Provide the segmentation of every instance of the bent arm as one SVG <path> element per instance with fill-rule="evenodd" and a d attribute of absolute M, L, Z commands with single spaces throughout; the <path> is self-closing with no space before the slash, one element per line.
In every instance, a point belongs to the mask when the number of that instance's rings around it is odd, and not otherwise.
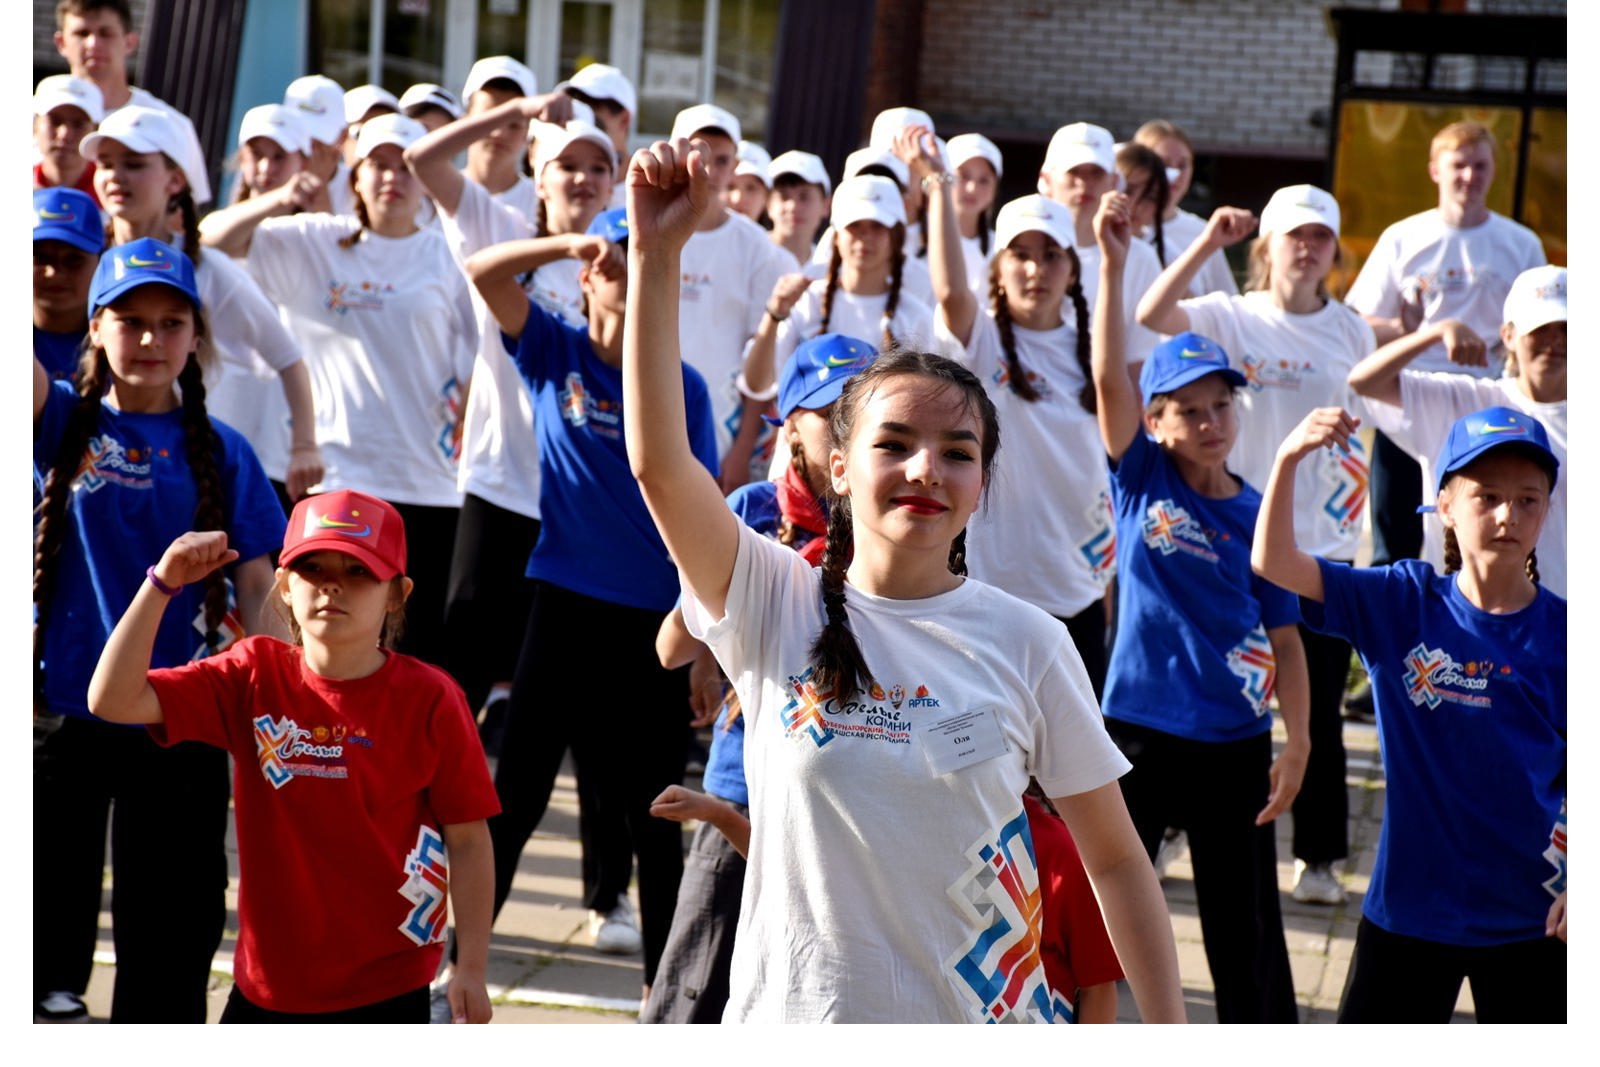
<path fill-rule="evenodd" d="M 205 247 L 214 248 L 234 258 L 242 258 L 248 254 L 256 230 L 262 222 L 269 218 L 289 215 L 309 200 L 323 186 L 320 180 L 306 172 L 278 189 L 210 212 L 199 224 L 200 240 Z"/>
<path fill-rule="evenodd" d="M 1402 404 L 1401 374 L 1412 361 L 1435 343 L 1446 339 L 1452 327 L 1460 325 L 1454 320 L 1445 320 L 1422 327 L 1411 333 L 1387 332 L 1394 336 L 1351 368 L 1346 381 L 1356 393 L 1364 397 L 1397 406 Z M 1374 325 L 1374 335 L 1383 340 L 1381 331 Z"/>
<path fill-rule="evenodd" d="M 324 473 L 324 465 L 315 434 L 315 413 L 310 374 L 302 359 L 279 371 L 279 380 L 290 415 L 291 443 L 285 481 L 289 499 L 298 501 L 314 485 L 321 481 Z"/>
<path fill-rule="evenodd" d="M 1316 557 L 1299 548 L 1294 529 L 1294 480 L 1300 459 L 1320 447 L 1345 447 L 1361 421 L 1339 408 L 1320 408 L 1312 411 L 1281 445 L 1263 491 L 1251 551 L 1251 566 L 1255 573 L 1285 590 L 1319 602 L 1325 598 L 1320 566 Z"/>
<path fill-rule="evenodd" d="M 1125 806 L 1119 785 L 1115 780 L 1088 792 L 1050 800 L 1066 821 L 1094 887 L 1112 940 L 1144 1022 L 1186 1022 L 1170 916 L 1152 865 L 1139 840 Z"/>

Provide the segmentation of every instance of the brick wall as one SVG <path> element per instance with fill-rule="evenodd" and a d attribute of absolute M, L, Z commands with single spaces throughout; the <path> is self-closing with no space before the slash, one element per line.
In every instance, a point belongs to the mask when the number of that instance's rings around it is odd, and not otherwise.
<path fill-rule="evenodd" d="M 1060 124 L 1084 119 L 1105 126 L 1121 140 L 1147 119 L 1160 116 L 1179 122 L 1203 150 L 1306 157 L 1322 155 L 1327 141 L 1325 126 L 1332 93 L 1336 46 L 1324 15 L 1328 0 L 1118 0 L 1112 3 L 1053 2 L 1049 0 L 926 0 L 918 100 L 945 129 L 984 128 L 1045 137 Z M 1566 13 L 1564 0 L 1473 0 L 1465 6 L 1476 13 Z M 1343 0 L 1340 6 L 1395 9 L 1399 0 Z"/>

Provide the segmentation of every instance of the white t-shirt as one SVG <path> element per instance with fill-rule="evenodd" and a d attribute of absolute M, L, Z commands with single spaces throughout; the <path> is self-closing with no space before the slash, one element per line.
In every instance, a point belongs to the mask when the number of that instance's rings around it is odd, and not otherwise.
<path fill-rule="evenodd" d="M 739 424 L 743 400 L 736 386 L 746 342 L 754 335 L 778 277 L 792 271 L 790 254 L 772 243 L 761 226 L 734 212 L 727 212 L 725 221 L 713 230 L 694 232 L 683 249 L 680 278 L 680 342 L 683 359 L 704 376 L 712 403 L 719 459 L 727 453 Z"/>
<path fill-rule="evenodd" d="M 1259 492 L 1264 490 L 1279 446 L 1313 408 L 1329 406 L 1354 407 L 1346 379 L 1351 368 L 1375 348 L 1373 331 L 1359 315 L 1331 299 L 1317 312 L 1296 315 L 1277 308 L 1268 292 L 1254 290 L 1241 296 L 1216 293 L 1180 302 L 1193 331 L 1218 342 L 1249 382 L 1239 393 L 1238 436 L 1229 457 L 1229 467 Z M 1358 549 L 1367 502 L 1369 456 L 1354 437 L 1346 454 L 1322 448 L 1300 462 L 1295 485 L 1295 535 L 1302 550 L 1336 560 L 1352 562 Z"/>
<path fill-rule="evenodd" d="M 1163 221 L 1163 241 L 1166 264 L 1174 263 L 1203 233 L 1208 220 L 1180 208 L 1172 219 Z M 1204 261 L 1189 285 L 1187 293 L 1191 296 L 1201 296 L 1214 291 L 1232 295 L 1239 293 L 1237 285 L 1223 250 L 1218 249 Z M 1155 230 L 1152 225 L 1142 237 L 1154 249 Z"/>
<path fill-rule="evenodd" d="M 281 371 L 301 360 L 301 347 L 280 319 L 279 312 L 244 267 L 218 250 L 203 250 L 196 278 L 211 340 L 219 358 L 205 377 L 207 413 L 235 428 L 250 442 L 268 475 L 280 481 L 285 478 L 291 437 L 287 406 L 278 377 Z"/>
<path fill-rule="evenodd" d="M 1347 294 L 1346 302 L 1363 315 L 1402 319 L 1409 330 L 1451 318 L 1460 319 L 1484 340 L 1491 354 L 1488 367 L 1469 367 L 1449 362 L 1443 344 L 1433 344 L 1408 365 L 1412 370 L 1463 373 L 1482 378 L 1496 378 L 1502 371 L 1503 346 L 1499 337 L 1505 298 L 1517 274 L 1547 262 L 1540 240 L 1529 228 L 1492 212 L 1486 222 L 1471 228 L 1450 227 L 1436 208 L 1402 219 L 1384 230 Z"/>
<path fill-rule="evenodd" d="M 1087 381 L 1076 357 L 1077 331 L 1073 321 L 1046 332 L 1013 326 L 1018 361 L 1041 396 L 1033 402 L 1013 393 L 999 331 L 990 313 L 979 313 L 959 360 L 981 379 L 998 409 L 1003 441 L 982 506 L 969 525 L 966 550 L 969 573 L 1060 618 L 1072 617 L 1102 598 L 1115 566 L 1115 527 L 1108 467 L 1096 417 L 1081 406 L 1080 393 Z M 936 321 L 942 338 L 956 345 L 941 312 Z"/>
<path fill-rule="evenodd" d="M 456 431 L 478 337 L 467 287 L 439 231 L 422 229 L 405 238 L 385 238 L 367 230 L 351 249 L 340 248 L 338 241 L 358 228 L 354 219 L 322 214 L 305 214 L 263 221 L 253 237 L 247 261 L 266 294 L 281 307 L 306 356 L 316 402 L 318 438 L 326 468 L 322 489 L 353 488 L 394 502 L 428 506 L 458 507 Z"/>
<path fill-rule="evenodd" d="M 989 300 L 990 280 L 990 264 L 996 250 L 994 244 L 994 236 L 992 231 L 989 236 L 990 253 L 984 254 L 978 236 L 960 238 L 964 262 L 965 275 L 969 287 L 981 305 L 987 305 Z"/>
<path fill-rule="evenodd" d="M 1123 281 L 1123 305 L 1126 318 L 1125 339 L 1126 358 L 1129 364 L 1142 363 L 1164 336 L 1138 323 L 1136 313 L 1139 301 L 1159 276 L 1162 269 L 1153 249 L 1147 245 L 1136 241 L 1130 243 L 1125 261 Z M 1101 254 L 1097 244 L 1075 247 L 1081 269 L 1081 284 L 1092 321 L 1098 289 Z M 1063 317 L 1070 322 L 1076 322 L 1076 313 L 1070 297 L 1063 300 Z"/>
<path fill-rule="evenodd" d="M 356 198 L 350 177 L 351 168 L 342 159 L 337 162 L 334 174 L 327 184 L 332 215 L 356 218 Z"/>
<path fill-rule="evenodd" d="M 903 246 L 905 259 L 902 274 L 901 292 L 914 295 L 929 308 L 936 305 L 932 289 L 930 268 L 926 257 L 919 257 L 915 250 L 920 247 L 920 228 L 913 224 L 909 229 Z M 825 271 L 830 263 L 834 248 L 834 232 L 831 227 L 826 228 L 813 250 L 811 263 Z M 987 293 L 987 284 L 985 280 L 984 299 Z"/>
<path fill-rule="evenodd" d="M 1438 481 L 1435 463 L 1452 424 L 1459 418 L 1491 406 L 1506 405 L 1537 418 L 1546 429 L 1551 447 L 1561 465 L 1550 501 L 1550 509 L 1536 547 L 1542 584 L 1564 598 L 1566 594 L 1568 460 L 1567 402 L 1538 403 L 1526 397 L 1513 378 L 1475 379 L 1459 374 L 1406 370 L 1400 375 L 1401 407 L 1370 400 L 1366 401 L 1375 426 L 1418 461 L 1422 471 L 1424 503 L 1432 506 L 1435 500 Z M 1443 529 L 1436 513 L 1423 513 L 1423 559 L 1443 571 Z"/>
<path fill-rule="evenodd" d="M 531 396 L 503 344 L 499 328 L 474 286 L 467 284 L 480 334 L 464 420 L 458 484 L 463 491 L 509 511 L 539 519 L 540 472 Z M 501 242 L 534 236 L 526 219 L 471 179 L 465 179 L 455 216 L 441 216 L 442 231 L 458 265 L 478 250 Z M 581 265 L 575 260 L 559 260 L 539 267 L 530 280 L 530 294 L 544 307 L 576 324 L 583 324 L 582 297 L 576 279 Z"/>
<path fill-rule="evenodd" d="M 751 838 L 725 1020 L 745 1022 L 966 1022 L 1050 1019 L 1052 999 L 1036 952 L 1039 933 L 1038 877 L 1020 797 L 1032 773 L 1050 796 L 1076 795 L 1115 781 L 1130 766 L 1106 735 L 1085 671 L 1063 626 L 1042 612 L 973 578 L 942 595 L 916 600 L 880 599 L 845 585 L 850 624 L 876 682 L 848 703 L 818 695 L 810 684 L 810 647 L 824 623 L 818 574 L 799 555 L 742 525 L 723 618 L 714 621 L 685 589 L 682 604 L 689 631 L 712 648 L 738 693 L 746 717 L 745 764 L 750 790 Z"/>

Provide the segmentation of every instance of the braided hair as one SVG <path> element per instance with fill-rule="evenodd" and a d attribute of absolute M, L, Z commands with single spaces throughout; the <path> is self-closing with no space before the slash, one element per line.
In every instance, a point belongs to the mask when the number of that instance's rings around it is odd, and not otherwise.
<path fill-rule="evenodd" d="M 1164 241 L 1163 217 L 1170 190 L 1164 160 L 1151 148 L 1135 142 L 1124 145 L 1116 154 L 1116 166 L 1125 178 L 1129 178 L 1135 172 L 1143 172 L 1148 176 L 1140 200 L 1153 202 L 1156 208 L 1154 216 L 1152 243 L 1162 267 L 1169 263 Z"/>
<path fill-rule="evenodd" d="M 834 296 L 839 286 L 839 276 L 842 265 L 842 254 L 838 245 L 838 234 L 835 233 L 823 292 L 820 302 L 820 310 L 821 316 L 819 334 L 828 332 Z"/>
<path fill-rule="evenodd" d="M 338 239 L 339 247 L 346 250 L 353 248 L 367 230 L 371 229 L 370 217 L 364 200 L 357 191 L 353 204 L 358 226 L 356 230 Z M 357 187 L 357 173 L 364 160 L 349 169 L 349 182 L 353 192 Z"/>
<path fill-rule="evenodd" d="M 1081 283 L 1081 262 L 1071 245 L 1062 248 L 1069 263 L 1073 276 L 1065 294 L 1072 300 L 1075 316 L 1075 353 L 1085 384 L 1078 393 L 1078 403 L 1091 415 L 1097 411 L 1091 363 L 1091 335 L 1088 304 Z M 1030 381 L 1017 356 L 1014 329 L 1007 299 L 1000 281 L 1000 266 L 998 257 L 990 265 L 990 309 L 995 320 L 1006 362 L 1008 385 L 1012 392 L 1024 400 L 1031 402 L 1038 401 L 1040 394 Z"/>
<path fill-rule="evenodd" d="M 830 493 L 826 539 L 820 567 L 820 583 L 826 620 L 811 649 L 815 690 L 846 700 L 871 686 L 871 674 L 849 623 L 844 584 L 853 548 L 851 498 Z M 862 409 L 882 382 L 903 375 L 923 377 L 961 391 L 967 410 L 976 416 L 981 428 L 981 469 L 985 487 L 1000 443 L 998 414 L 981 381 L 958 363 L 933 353 L 897 348 L 883 352 L 868 368 L 850 378 L 829 416 L 832 448 L 847 451 Z M 952 541 L 948 564 L 952 573 L 965 575 L 965 530 Z"/>
<path fill-rule="evenodd" d="M 904 247 L 906 238 L 906 229 L 903 224 L 897 223 L 891 230 L 891 241 L 890 252 L 891 272 L 888 291 L 882 321 L 882 346 L 885 350 L 896 347 L 898 343 L 891 330 L 891 324 L 897 309 L 902 286 L 905 261 Z"/>

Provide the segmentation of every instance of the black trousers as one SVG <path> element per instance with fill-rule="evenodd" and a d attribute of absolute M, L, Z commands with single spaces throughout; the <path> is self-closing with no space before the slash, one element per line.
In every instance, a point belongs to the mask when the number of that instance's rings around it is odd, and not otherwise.
<path fill-rule="evenodd" d="M 1362 917 L 1338 1018 L 1339 1023 L 1449 1023 L 1463 980 L 1470 982 L 1478 1023 L 1565 1023 L 1567 1019 L 1567 944 L 1552 936 L 1489 947 L 1460 947 L 1394 934 Z"/>
<path fill-rule="evenodd" d="M 398 643 L 398 651 L 417 657 L 437 666 L 447 667 L 448 649 L 444 610 L 459 508 L 394 503 L 404 522 L 407 539 L 407 575 L 413 579 L 414 587 L 406 606 L 405 629 Z"/>
<path fill-rule="evenodd" d="M 1423 538 L 1422 519 L 1415 511 L 1422 501 L 1421 467 L 1411 456 L 1379 431 L 1375 431 L 1369 471 L 1369 505 L 1372 509 L 1373 565 L 1379 565 L 1420 556 Z"/>
<path fill-rule="evenodd" d="M 494 781 L 503 812 L 489 820 L 496 869 L 495 914 L 508 896 L 521 851 L 545 814 L 564 755 L 570 747 L 579 779 L 580 805 L 589 806 L 596 827 L 623 825 L 638 868 L 645 983 L 652 983 L 669 932 L 683 870 L 682 831 L 677 823 L 649 815 L 650 802 L 669 785 L 683 782 L 688 731 L 687 668 L 664 670 L 655 656 L 655 636 L 665 613 L 617 605 L 537 581 L 527 634 L 513 682 L 508 722 Z M 597 911 L 608 911 L 627 890 L 631 863 L 602 861 L 586 904 Z M 599 856 L 608 856 L 613 845 L 598 843 Z"/>
<path fill-rule="evenodd" d="M 249 1000 L 234 985 L 219 1021 L 224 1024 L 341 1023 L 395 1023 L 428 1024 L 430 1008 L 430 992 L 427 986 L 376 1003 L 339 1011 L 310 1013 L 284 1013 L 260 1007 Z"/>
<path fill-rule="evenodd" d="M 1254 826 L 1254 819 L 1269 795 L 1268 772 L 1272 755 L 1269 733 L 1234 742 L 1198 742 L 1120 720 L 1106 719 L 1107 731 L 1134 768 L 1120 780 L 1125 802 L 1146 851 L 1153 860 L 1167 826 L 1187 831 L 1203 939 L 1213 980 L 1218 1022 L 1296 1022 L 1298 1017 L 1278 897 L 1273 825 Z"/>
<path fill-rule="evenodd" d="M 501 507 L 468 493 L 459 512 L 446 593 L 445 611 L 447 660 L 444 664 L 466 693 L 469 708 L 476 712 L 484 703 L 493 684 L 511 679 L 526 631 L 528 613 L 532 602 L 532 580 L 525 577 L 528 559 L 538 538 L 540 521 Z"/>
<path fill-rule="evenodd" d="M 142 729 L 67 716 L 36 752 L 34 780 L 33 975 L 35 999 L 55 990 L 84 994 L 93 964 L 104 873 L 108 815 L 110 820 L 113 934 L 117 963 L 111 1015 L 113 1022 L 204 1022 L 211 963 L 223 933 L 228 875 L 224 848 L 229 798 L 228 761 L 225 751 L 191 741 L 163 749 Z"/>
<path fill-rule="evenodd" d="M 1102 698 L 1109 654 L 1109 639 L 1105 600 L 1096 600 L 1073 617 L 1057 617 L 1067 628 L 1092 684 L 1094 695 L 1097 701 Z"/>
<path fill-rule="evenodd" d="M 1293 828 L 1292 855 L 1310 865 L 1330 863 L 1348 856 L 1348 797 L 1346 781 L 1347 762 L 1343 739 L 1342 706 L 1352 647 L 1343 640 L 1313 631 L 1302 624 L 1299 628 L 1307 658 L 1310 687 L 1309 732 L 1311 748 L 1301 789 L 1292 806 Z"/>

